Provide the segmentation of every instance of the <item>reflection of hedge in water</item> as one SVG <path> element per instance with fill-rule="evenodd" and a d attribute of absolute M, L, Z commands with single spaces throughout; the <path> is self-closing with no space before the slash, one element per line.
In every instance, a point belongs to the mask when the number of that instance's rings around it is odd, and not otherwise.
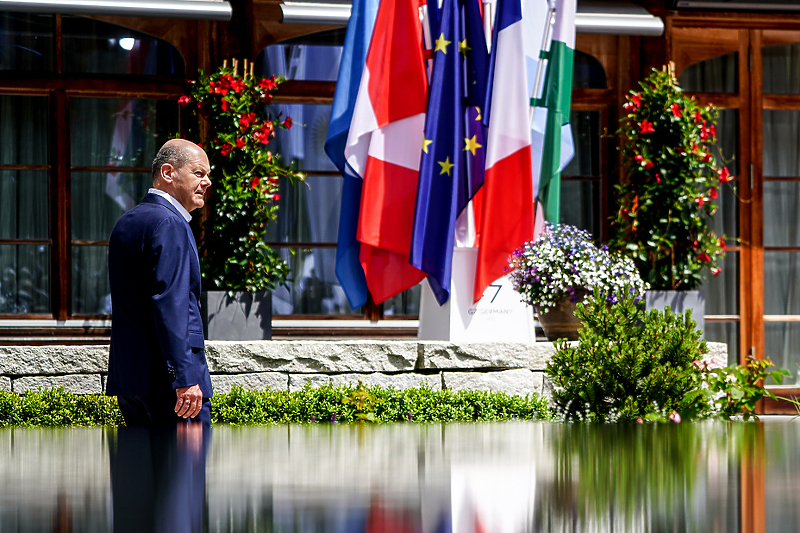
<path fill-rule="evenodd" d="M 746 423 L 658 424 L 576 424 L 552 426 L 545 440 L 552 443 L 555 460 L 553 486 L 538 487 L 535 513 L 536 531 L 587 531 L 594 530 L 651 532 L 670 531 L 738 531 L 738 501 L 740 460 L 744 454 L 751 454 L 758 425 Z M 721 512 L 705 512 L 711 506 L 721 507 Z M 720 515 L 731 521 L 727 524 L 719 524 Z M 702 522 L 714 516 L 714 524 Z M 720 486 L 709 486 L 716 479 Z"/>
<path fill-rule="evenodd" d="M 323 422 L 353 422 L 359 420 L 382 422 L 411 421 L 415 422 L 496 421 L 515 419 L 546 420 L 552 418 L 545 399 L 535 394 L 524 397 L 508 395 L 500 392 L 434 390 L 427 388 L 399 390 L 375 387 L 351 386 L 312 388 L 308 386 L 300 391 L 252 391 L 236 387 L 228 394 L 217 394 L 212 399 L 212 423 L 233 425 Z M 62 389 L 47 389 L 36 392 L 30 391 L 20 395 L 6 391 L 0 391 L 0 427 L 15 426 L 117 426 L 124 424 L 115 398 L 95 394 L 79 395 L 66 392 Z"/>

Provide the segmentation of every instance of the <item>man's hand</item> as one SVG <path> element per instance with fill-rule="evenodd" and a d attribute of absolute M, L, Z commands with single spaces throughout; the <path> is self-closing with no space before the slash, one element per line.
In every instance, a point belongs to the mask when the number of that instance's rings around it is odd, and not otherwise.
<path fill-rule="evenodd" d="M 185 418 L 195 417 L 201 411 L 203 398 L 198 384 L 187 387 L 176 388 L 177 401 L 174 410 L 178 416 Z"/>

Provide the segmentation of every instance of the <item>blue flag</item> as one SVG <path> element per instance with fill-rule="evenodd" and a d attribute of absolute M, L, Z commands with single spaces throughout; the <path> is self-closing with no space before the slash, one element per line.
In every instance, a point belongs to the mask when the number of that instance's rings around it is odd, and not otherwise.
<path fill-rule="evenodd" d="M 376 17 L 379 0 L 353 0 L 351 16 L 348 23 L 331 114 L 324 148 L 327 155 L 342 174 L 344 180 L 337 240 L 336 266 L 335 271 L 350 304 L 353 309 L 363 306 L 367 300 L 367 286 L 363 269 L 359 260 L 360 244 L 356 238 L 361 196 L 362 180 L 347 169 L 344 152 L 360 83 Z"/>
<path fill-rule="evenodd" d="M 412 265 L 428 274 L 429 283 L 440 306 L 449 300 L 456 219 L 483 182 L 485 140 L 480 108 L 485 99 L 488 65 L 488 55 L 477 0 L 444 0 L 439 21 L 440 25 L 434 48 L 434 64 L 429 97 L 418 186 L 410 259 Z"/>

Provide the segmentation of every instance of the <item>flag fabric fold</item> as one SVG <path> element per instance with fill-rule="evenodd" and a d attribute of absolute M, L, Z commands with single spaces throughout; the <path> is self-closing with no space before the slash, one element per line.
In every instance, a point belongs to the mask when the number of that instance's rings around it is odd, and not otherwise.
<path fill-rule="evenodd" d="M 508 258 L 514 250 L 532 237 L 534 220 L 531 162 L 531 142 L 529 122 L 530 95 L 527 91 L 527 77 L 523 43 L 522 13 L 520 0 L 497 0 L 497 12 L 490 64 L 490 84 L 487 96 L 486 112 L 488 119 L 486 166 L 483 190 L 483 198 L 473 299 L 477 302 L 481 298 L 486 287 L 504 274 L 508 263 Z"/>
<path fill-rule="evenodd" d="M 556 0 L 555 21 L 552 40 L 548 51 L 542 54 L 547 61 L 542 97 L 534 102 L 536 106 L 534 124 L 534 164 L 541 160 L 541 166 L 534 169 L 534 173 L 539 175 L 537 197 L 543 208 L 545 221 L 558 224 L 560 217 L 560 173 L 575 153 L 569 125 L 574 56 L 576 0 Z"/>
<path fill-rule="evenodd" d="M 409 264 L 410 247 L 427 97 L 427 75 L 423 56 L 422 35 L 417 0 L 382 0 L 379 7 L 368 52 L 344 152 L 348 171 L 363 179 L 356 238 L 360 243 L 359 259 L 364 272 L 367 286 L 375 302 L 379 303 L 419 283 L 425 274 Z"/>
<path fill-rule="evenodd" d="M 486 76 L 488 57 L 477 0 L 444 0 L 438 33 L 434 48 L 434 64 L 426 117 L 410 255 L 410 264 L 426 273 L 432 290 L 439 304 L 443 304 L 449 299 L 456 220 L 483 181 L 486 142 L 481 118 L 480 107 L 485 99 Z"/>
<path fill-rule="evenodd" d="M 337 241 L 336 264 L 336 275 L 352 308 L 362 307 L 367 301 L 367 286 L 364 272 L 359 260 L 360 244 L 356 238 L 362 187 L 361 179 L 347 172 L 346 161 L 344 152 L 359 88 L 378 8 L 379 0 L 354 0 L 345 38 L 331 113 L 324 149 L 328 156 L 343 176 L 342 196 Z"/>

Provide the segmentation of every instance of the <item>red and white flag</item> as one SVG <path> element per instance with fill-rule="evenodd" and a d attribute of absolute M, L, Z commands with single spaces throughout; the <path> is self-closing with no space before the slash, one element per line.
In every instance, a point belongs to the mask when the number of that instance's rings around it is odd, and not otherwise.
<path fill-rule="evenodd" d="M 346 162 L 350 170 L 363 179 L 357 238 L 361 242 L 360 259 L 373 300 L 379 303 L 419 283 L 426 274 L 408 264 L 427 101 L 427 77 L 423 53 L 423 38 L 418 9 L 420 0 L 381 0 L 345 149 Z"/>
<path fill-rule="evenodd" d="M 533 236 L 534 222 L 531 158 L 531 138 L 529 120 L 530 98 L 527 87 L 526 63 L 523 44 L 523 32 L 520 0 L 498 0 L 494 42 L 492 49 L 493 76 L 490 84 L 489 126 L 487 140 L 486 167 L 478 244 L 478 254 L 473 298 L 476 303 L 488 286 L 503 275 L 512 252 Z"/>

